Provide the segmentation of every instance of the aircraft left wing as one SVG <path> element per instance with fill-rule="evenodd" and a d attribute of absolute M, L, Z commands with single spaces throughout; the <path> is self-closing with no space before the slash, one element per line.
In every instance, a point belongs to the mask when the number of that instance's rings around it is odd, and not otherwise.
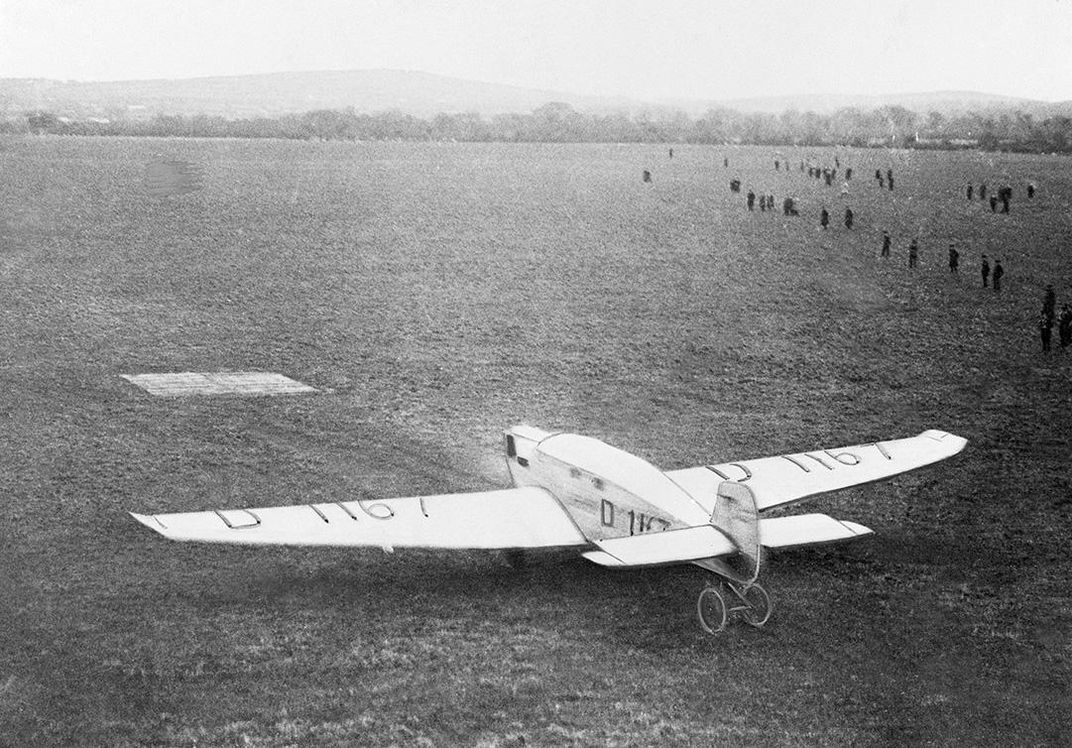
<path fill-rule="evenodd" d="M 132 516 L 143 524 L 172 540 L 258 545 L 343 546 L 371 546 L 390 551 L 397 547 L 414 547 L 460 549 L 520 549 L 589 545 L 585 538 L 556 499 L 544 489 L 529 487 L 495 491 L 402 498 L 320 503 L 263 508 L 223 510 Z"/>
<path fill-rule="evenodd" d="M 818 494 L 885 479 L 950 457 L 960 452 L 968 442 L 963 438 L 943 431 L 929 430 L 916 436 L 847 447 L 813 450 L 799 453 L 670 471 L 665 474 L 710 510 L 721 481 L 735 481 L 748 486 L 754 494 L 759 511 Z"/>

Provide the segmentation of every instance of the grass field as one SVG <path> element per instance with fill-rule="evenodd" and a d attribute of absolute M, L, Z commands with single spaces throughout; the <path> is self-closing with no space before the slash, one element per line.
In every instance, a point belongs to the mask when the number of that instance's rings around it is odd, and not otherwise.
<path fill-rule="evenodd" d="M 677 147 L 672 161 L 662 146 L 392 144 L 32 138 L 0 141 L 0 426 L 0 743 L 8 745 L 1062 745 L 1072 740 L 1070 351 L 1042 355 L 1033 324 L 1046 282 L 1072 296 L 1072 171 L 1066 158 L 991 154 L 837 150 L 843 166 L 853 165 L 854 230 L 841 226 L 845 198 L 798 172 L 774 172 L 774 149 Z M 701 634 L 692 607 L 705 578 L 695 566 L 612 573 L 567 554 L 546 554 L 518 573 L 495 554 L 239 548 L 166 543 L 125 514 L 490 489 L 508 485 L 500 432 L 513 422 L 594 435 L 667 469 L 915 434 L 936 427 L 968 437 L 970 446 L 955 460 L 899 479 L 814 500 L 807 508 L 872 526 L 877 535 L 854 544 L 772 554 L 764 581 L 776 608 L 765 630 L 736 626 L 717 639 Z M 324 391 L 286 398 L 150 398 L 120 374 L 217 370 L 278 371 Z M 156 158 L 190 159 L 205 168 L 204 190 L 168 200 L 144 194 L 144 168 Z M 749 212 L 727 184 L 734 176 L 761 192 L 796 196 L 800 218 Z M 1016 188 L 1009 216 L 963 198 L 968 181 Z M 1008 270 L 1001 295 L 979 288 L 978 260 L 984 250 Z M 961 247 L 960 278 L 945 269 L 947 242 Z M 897 191 L 879 190 L 871 174 L 892 166 Z M 833 161 L 834 151 L 784 151 L 785 158 Z M 920 268 L 907 270 L 907 242 L 920 237 Z M 893 258 L 878 258 L 883 228 L 895 238 Z M 832 210 L 833 228 L 817 229 L 820 204 Z"/>

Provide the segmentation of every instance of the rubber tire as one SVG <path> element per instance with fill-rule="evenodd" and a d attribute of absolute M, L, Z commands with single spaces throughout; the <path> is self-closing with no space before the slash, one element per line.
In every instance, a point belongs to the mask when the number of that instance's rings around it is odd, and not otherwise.
<path fill-rule="evenodd" d="M 763 587 L 758 584 L 753 584 L 742 593 L 744 599 L 751 607 L 741 611 L 740 614 L 745 623 L 755 628 L 759 628 L 765 625 L 771 616 L 772 608 L 769 596 Z"/>
<path fill-rule="evenodd" d="M 716 635 L 720 633 L 727 627 L 728 613 L 725 600 L 718 587 L 707 586 L 700 593 L 697 599 L 697 614 L 702 629 L 709 634 Z M 711 612 L 715 615 L 713 619 L 709 616 L 705 615 L 705 601 L 713 605 Z M 717 627 L 710 624 L 716 623 Z"/>

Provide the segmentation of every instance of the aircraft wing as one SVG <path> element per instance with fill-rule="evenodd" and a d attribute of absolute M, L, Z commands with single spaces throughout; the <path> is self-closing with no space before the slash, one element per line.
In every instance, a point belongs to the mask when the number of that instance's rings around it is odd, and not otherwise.
<path fill-rule="evenodd" d="M 238 509 L 132 516 L 145 525 L 172 540 L 259 545 L 340 546 L 373 546 L 389 551 L 396 547 L 468 549 L 521 549 L 588 545 L 587 541 L 557 500 L 544 489 L 527 487 L 485 492 L 374 500 L 366 500 L 248 509 Z"/>
<path fill-rule="evenodd" d="M 810 496 L 884 479 L 951 457 L 963 449 L 967 441 L 961 437 L 941 431 L 930 430 L 913 437 L 831 449 L 822 449 L 799 453 L 670 471 L 665 474 L 687 491 L 707 508 L 712 509 L 719 484 L 726 479 L 748 485 L 756 497 L 757 508 L 761 510 L 797 501 Z"/>

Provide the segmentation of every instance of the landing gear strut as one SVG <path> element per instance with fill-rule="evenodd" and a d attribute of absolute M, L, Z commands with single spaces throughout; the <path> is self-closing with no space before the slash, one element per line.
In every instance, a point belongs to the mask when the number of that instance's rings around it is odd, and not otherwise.
<path fill-rule="evenodd" d="M 769 619 L 772 609 L 769 597 L 763 587 L 756 583 L 744 585 L 726 580 L 717 580 L 705 586 L 697 598 L 697 613 L 701 627 L 708 633 L 713 635 L 722 632 L 726 626 L 731 613 L 739 614 L 745 623 L 756 628 L 762 627 Z"/>

